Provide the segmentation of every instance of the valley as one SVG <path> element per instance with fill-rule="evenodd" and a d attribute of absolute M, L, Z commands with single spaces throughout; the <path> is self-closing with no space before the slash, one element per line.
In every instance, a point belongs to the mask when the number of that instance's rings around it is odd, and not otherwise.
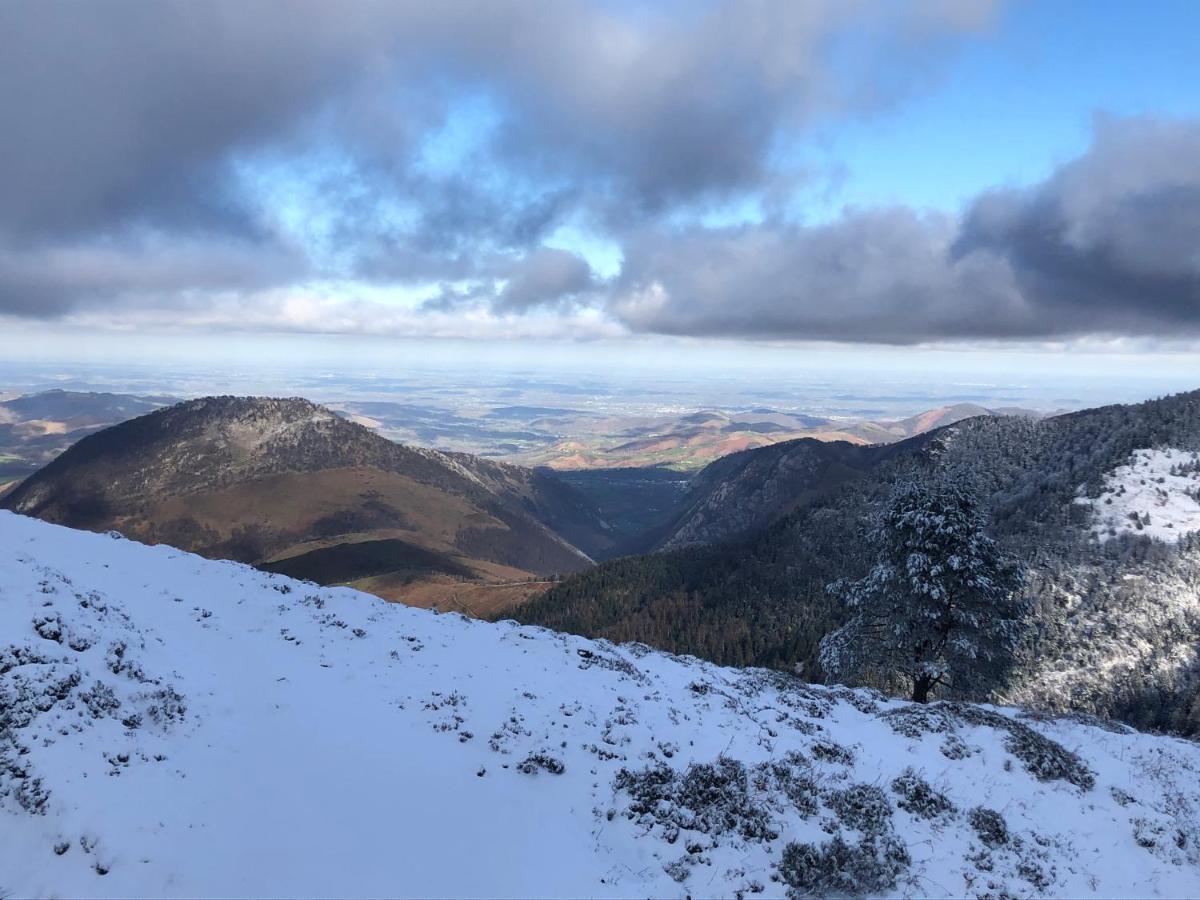
<path fill-rule="evenodd" d="M 6 508 L 56 523 L 161 543 L 325 585 L 348 585 L 391 601 L 486 619 L 509 618 L 593 637 L 638 642 L 727 664 L 802 670 L 811 681 L 824 680 L 817 647 L 846 617 L 827 585 L 861 575 L 869 565 L 861 531 L 897 479 L 951 477 L 984 498 L 991 531 L 1008 553 L 1027 563 L 1026 585 L 1034 611 L 1014 680 L 994 687 L 1002 696 L 1055 711 L 1081 709 L 1151 728 L 1200 732 L 1200 664 L 1193 637 L 1200 625 L 1193 585 L 1200 579 L 1195 455 L 1200 449 L 1198 395 L 1193 392 L 1131 406 L 1113 406 L 1048 417 L 982 414 L 963 420 L 937 409 L 893 427 L 893 441 L 869 444 L 802 437 L 728 454 L 693 474 L 664 466 L 561 470 L 531 469 L 467 454 L 409 447 L 383 438 L 378 422 L 367 425 L 307 401 L 223 397 L 186 401 L 85 437 L 0 499 Z"/>
<path fill-rule="evenodd" d="M 1080 709 L 1154 728 L 1200 734 L 1200 659 L 1195 638 L 1200 631 L 1200 518 L 1195 515 L 1194 455 L 1200 448 L 1200 391 L 1133 405 L 1104 407 L 1041 420 L 979 417 L 904 442 L 871 449 L 827 445 L 798 442 L 727 457 L 694 479 L 676 518 L 645 547 L 659 552 L 613 560 L 577 574 L 511 614 L 521 621 L 617 641 L 636 640 L 726 664 L 800 668 L 809 679 L 820 679 L 819 642 L 846 618 L 826 586 L 865 574 L 872 565 L 863 532 L 897 480 L 951 478 L 982 497 L 996 540 L 1027 567 L 1025 588 L 1033 610 L 1018 670 L 1009 683 L 994 688 L 1004 697 L 1053 710 Z"/>
<path fill-rule="evenodd" d="M 1040 415 L 1044 413 L 1011 405 L 990 408 L 972 402 L 923 407 L 916 413 L 899 415 L 920 400 L 886 403 L 898 412 L 893 419 L 885 409 L 854 403 L 822 414 L 782 408 L 750 407 L 731 399 L 733 405 L 704 408 L 706 394 L 685 393 L 675 402 L 629 395 L 614 385 L 594 385 L 595 394 L 560 393 L 558 387 L 532 385 L 487 393 L 474 399 L 402 386 L 347 380 L 343 387 L 305 385 L 301 379 L 285 385 L 393 441 L 452 452 L 464 452 L 530 467 L 546 467 L 565 472 L 601 469 L 662 468 L 689 475 L 724 455 L 803 437 L 860 444 L 890 443 L 977 415 Z M 161 393 L 141 394 L 59 389 L 30 391 L 0 401 L 0 479 L 26 475 L 86 434 L 195 395 L 193 385 L 163 378 Z M 513 404 L 514 396 L 560 405 Z M 173 386 L 193 388 L 173 396 L 166 392 Z M 808 402 L 820 410 L 831 405 L 817 398 Z M 379 399 L 356 399 L 380 389 Z"/>
<path fill-rule="evenodd" d="M 165 542 L 216 557 L 239 560 L 327 583 L 346 583 L 411 605 L 456 607 L 480 615 L 498 615 L 546 592 L 556 577 L 595 560 L 655 548 L 655 535 L 676 518 L 698 468 L 715 458 L 749 448 L 782 444 L 806 434 L 833 447 L 895 441 L 966 415 L 992 415 L 988 409 L 967 403 L 941 407 L 895 421 L 841 420 L 765 409 L 655 415 L 635 402 L 620 416 L 599 395 L 580 406 L 578 394 L 542 393 L 531 382 L 521 394 L 575 405 L 504 404 L 500 397 L 471 411 L 430 395 L 424 403 L 378 399 L 334 401 L 326 408 L 361 429 L 395 442 L 410 438 L 419 446 L 439 446 L 452 455 L 478 449 L 498 472 L 506 462 L 557 473 L 520 476 L 556 486 L 592 519 L 581 532 L 567 521 L 545 522 L 582 556 L 557 548 L 528 552 L 521 541 L 480 551 L 511 526 L 402 473 L 338 464 L 341 447 L 325 447 L 320 462 L 306 460 L 278 471 L 250 472 L 235 485 L 173 484 L 144 496 L 128 483 L 119 502 L 89 486 L 104 475 L 71 472 L 72 496 L 36 514 L 80 527 L 115 529 L 149 542 Z M 0 487 L 0 499 L 17 489 L 19 482 L 86 436 L 177 402 L 168 396 L 55 389 L 12 397 L 0 404 L 0 449 L 12 478 Z M 206 441 L 188 451 L 175 448 L 164 468 L 213 449 Z M 26 499 L 5 500 L 21 510 L 33 509 Z M 483 532 L 464 525 L 475 514 Z M 215 458 L 200 461 L 202 467 L 224 465 Z"/>

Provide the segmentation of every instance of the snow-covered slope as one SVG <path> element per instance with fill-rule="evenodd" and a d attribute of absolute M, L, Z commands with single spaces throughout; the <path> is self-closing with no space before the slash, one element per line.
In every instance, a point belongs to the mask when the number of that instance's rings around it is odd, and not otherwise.
<path fill-rule="evenodd" d="M 1126 533 L 1138 533 L 1174 544 L 1185 535 L 1200 530 L 1200 454 L 1171 448 L 1135 450 L 1127 464 L 1119 466 L 1105 477 L 1104 491 L 1096 498 L 1080 497 L 1077 501 L 1093 508 L 1093 531 L 1101 541 Z"/>
<path fill-rule="evenodd" d="M 313 587 L 239 566 L 0 513 L 0 895 L 141 895 L 702 896 L 855 890 L 881 895 L 1197 895 L 1200 891 L 1200 746 L 1076 721 L 1023 718 L 1012 710 L 946 705 L 916 707 L 860 692 L 815 688 L 775 672 L 731 670 L 633 645 L 620 647 L 511 624 L 492 625 L 396 606 L 351 591 Z"/>

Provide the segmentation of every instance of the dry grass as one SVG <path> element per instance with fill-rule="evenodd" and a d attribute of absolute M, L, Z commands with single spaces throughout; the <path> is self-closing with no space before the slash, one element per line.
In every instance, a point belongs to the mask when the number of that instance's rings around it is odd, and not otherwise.
<path fill-rule="evenodd" d="M 318 522 L 332 516 L 360 511 L 369 504 L 381 504 L 396 510 L 398 515 L 384 528 L 334 534 L 326 538 L 290 541 L 271 547 L 263 561 L 273 560 L 348 541 L 398 538 L 433 551 L 449 552 L 460 528 L 472 526 L 505 527 L 502 523 L 480 512 L 465 498 L 452 495 L 398 474 L 363 468 L 342 468 L 310 473 L 291 473 L 272 476 L 219 491 L 174 498 L 149 506 L 135 518 L 118 525 L 137 532 L 142 523 L 188 518 L 226 538 L 244 526 L 267 533 L 273 531 L 308 537 Z"/>
<path fill-rule="evenodd" d="M 474 618 L 488 618 L 506 610 L 514 608 L 543 593 L 554 584 L 550 581 L 526 581 L 530 576 L 526 572 L 523 579 L 510 582 L 464 582 L 441 576 L 407 582 L 392 576 L 379 576 L 355 581 L 351 586 L 390 601 L 416 607 L 451 612 L 459 612 Z"/>

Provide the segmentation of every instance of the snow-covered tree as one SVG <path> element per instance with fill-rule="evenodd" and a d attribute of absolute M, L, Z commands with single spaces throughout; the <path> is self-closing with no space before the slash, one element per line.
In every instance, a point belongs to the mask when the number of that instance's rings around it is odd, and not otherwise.
<path fill-rule="evenodd" d="M 1020 639 L 1026 604 L 1021 596 L 1022 572 L 984 532 L 986 520 L 971 491 L 955 480 L 912 477 L 900 480 L 867 535 L 877 560 L 867 576 L 855 582 L 838 581 L 828 588 L 844 602 L 852 613 L 850 621 L 821 642 L 821 661 L 828 674 L 846 680 L 872 677 L 911 684 L 913 701 L 927 702 L 931 691 L 946 685 L 960 691 L 985 691 L 1000 684 L 1011 665 Z"/>

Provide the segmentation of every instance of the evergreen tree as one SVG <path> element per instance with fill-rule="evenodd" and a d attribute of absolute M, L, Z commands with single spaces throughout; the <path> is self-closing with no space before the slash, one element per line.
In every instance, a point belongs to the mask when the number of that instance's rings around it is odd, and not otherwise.
<path fill-rule="evenodd" d="M 983 691 L 1000 685 L 1015 659 L 1026 605 L 1019 592 L 1023 579 L 1022 573 L 984 532 L 986 521 L 972 493 L 957 480 L 911 477 L 900 480 L 868 535 L 877 562 L 866 577 L 854 582 L 836 581 L 829 590 L 849 607 L 851 620 L 821 641 L 821 663 L 828 673 L 846 680 L 872 676 L 911 684 L 913 701 L 926 702 L 932 690 L 946 685 L 960 691 Z"/>

